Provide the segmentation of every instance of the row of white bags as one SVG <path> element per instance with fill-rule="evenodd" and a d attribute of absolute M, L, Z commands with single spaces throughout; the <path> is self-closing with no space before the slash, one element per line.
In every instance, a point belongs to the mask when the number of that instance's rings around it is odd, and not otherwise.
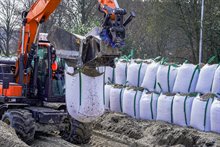
<path fill-rule="evenodd" d="M 160 95 L 158 99 L 157 117 L 156 120 L 159 120 L 164 121 L 182 126 L 189 126 L 193 127 L 202 131 L 207 131 L 205 132 L 211 131 L 215 132 L 220 133 L 220 120 L 219 116 L 220 108 L 220 104 L 218 99 L 211 98 L 203 99 L 200 96 L 194 97 L 177 95 L 173 96 Z"/>
<path fill-rule="evenodd" d="M 177 72 L 177 68 L 173 66 L 169 65 L 160 65 L 159 63 L 155 62 L 150 63 L 149 61 L 147 62 L 135 62 L 129 63 L 125 61 L 119 61 L 116 63 L 116 67 L 114 71 L 114 79 L 112 79 L 112 74 L 113 68 L 108 67 L 108 69 L 111 69 L 110 73 L 110 75 L 108 70 L 106 70 L 106 76 L 105 80 L 107 81 L 106 84 L 109 80 L 106 79 L 111 79 L 116 84 L 126 85 L 130 86 L 143 87 L 149 90 L 150 91 L 155 91 L 155 90 L 159 92 L 162 90 L 165 92 L 171 92 L 173 89 L 173 87 L 175 80 Z M 155 80 L 158 79 L 158 81 Z M 102 71 L 104 70 L 99 70 Z"/>
<path fill-rule="evenodd" d="M 172 65 L 161 65 L 160 63 L 154 62 L 150 63 L 146 62 L 141 63 L 131 62 L 133 63 L 128 63 L 124 61 L 118 61 L 116 64 L 115 73 L 113 68 L 109 69 L 106 73 L 108 79 L 109 79 L 114 83 L 118 84 L 131 86 L 142 87 L 150 92 L 167 93 L 165 92 L 174 93 L 185 93 L 183 94 L 196 92 L 204 94 L 211 92 L 217 94 L 215 95 L 220 95 L 220 67 L 217 63 L 212 65 L 207 64 L 200 69 L 199 65 L 187 64 L 185 63 L 179 67 Z"/>
<path fill-rule="evenodd" d="M 204 131 L 212 131 L 220 133 L 220 116 L 219 118 L 220 110 L 220 102 L 216 99 L 212 105 L 214 99 L 210 98 L 206 100 L 202 100 L 199 95 L 196 97 L 177 94 L 175 95 L 166 95 L 154 93 L 149 93 L 145 91 L 143 92 L 140 90 L 128 88 L 120 87 L 113 87 L 110 85 L 106 85 L 105 88 L 105 96 L 106 101 L 108 101 L 105 106 L 106 109 L 109 109 L 114 112 L 122 112 L 127 114 L 137 119 L 150 120 L 160 120 L 175 124 L 182 126 L 191 126 L 197 129 Z"/>
<path fill-rule="evenodd" d="M 159 92 L 163 92 L 163 93 L 167 92 L 176 93 L 191 93 L 196 92 L 201 93 L 203 94 L 213 92 L 211 93 L 219 94 L 220 92 L 220 66 L 217 64 L 210 65 L 208 64 L 201 68 L 197 65 L 189 64 L 184 64 L 177 68 L 171 65 L 158 65 L 158 63 L 153 63 L 148 66 L 148 67 L 145 74 L 144 80 L 141 86 L 147 89 L 152 92 L 154 91 Z M 157 84 L 153 84 L 155 83 L 155 80 Z"/>
<path fill-rule="evenodd" d="M 142 92 L 138 90 L 135 90 L 116 85 L 116 86 L 109 85 L 105 85 L 105 109 L 110 109 L 111 111 L 118 112 L 124 112 L 134 117 L 138 118 L 140 117 L 139 110 L 139 106 L 140 98 L 142 94 Z"/>

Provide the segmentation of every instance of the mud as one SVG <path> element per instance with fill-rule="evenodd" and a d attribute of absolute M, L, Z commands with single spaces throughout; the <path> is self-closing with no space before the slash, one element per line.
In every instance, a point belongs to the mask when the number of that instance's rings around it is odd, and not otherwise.
<path fill-rule="evenodd" d="M 13 129 L 6 124 L 0 121 L 0 147 L 28 147 L 28 145 L 27 145 L 18 138 L 14 130 L 15 129 Z"/>

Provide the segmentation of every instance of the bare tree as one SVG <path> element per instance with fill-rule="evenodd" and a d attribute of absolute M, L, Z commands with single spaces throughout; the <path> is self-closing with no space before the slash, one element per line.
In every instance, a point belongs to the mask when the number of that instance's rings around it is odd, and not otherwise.
<path fill-rule="evenodd" d="M 62 0 L 62 1 L 59 6 L 53 14 L 54 15 L 51 15 L 49 20 L 43 25 L 43 31 L 45 32 L 49 31 L 50 27 L 54 25 L 58 26 L 67 30 L 67 31 L 81 33 L 80 29 L 81 29 L 85 30 L 81 32 L 83 32 L 87 31 L 87 28 L 92 25 L 93 25 L 93 23 L 96 19 L 94 18 L 97 18 L 95 14 L 97 13 L 97 7 L 94 6 L 97 4 L 98 4 L 98 2 L 93 0 Z"/>
<path fill-rule="evenodd" d="M 22 4 L 24 11 L 26 8 L 26 10 L 30 9 L 31 5 L 37 0 L 20 0 L 21 5 Z"/>
<path fill-rule="evenodd" d="M 16 14 L 18 13 L 17 8 L 17 1 L 15 0 L 1 0 L 0 3 L 0 40 L 0 47 L 1 53 L 5 55 L 5 56 L 9 56 L 12 51 L 13 53 L 14 48 L 12 48 L 12 46 L 13 42 L 17 40 L 15 34 L 17 27 L 20 21 L 18 20 L 19 16 Z"/>
<path fill-rule="evenodd" d="M 151 58 L 159 55 L 163 56 L 167 56 L 174 59 L 174 61 L 181 59 L 180 62 L 186 58 L 196 63 L 198 59 L 199 36 L 200 20 L 200 0 L 125 0 L 118 0 L 121 7 L 127 9 L 127 13 L 133 10 L 136 12 L 136 17 L 126 29 L 126 45 L 123 50 L 123 54 L 129 54 L 131 49 L 136 49 L 136 57 L 145 58 Z M 62 0 L 62 1 L 57 9 L 43 25 L 42 32 L 48 32 L 51 26 L 55 25 L 65 29 L 68 31 L 80 34 L 84 34 L 95 26 L 100 26 L 101 21 L 103 20 L 102 14 L 97 11 L 98 5 L 97 0 Z M 7 55 L 9 54 L 12 44 L 14 44 L 14 38 L 19 36 L 18 34 L 14 35 L 17 24 L 21 22 L 18 18 L 20 18 L 21 10 L 17 16 L 15 4 L 23 8 L 23 10 L 29 10 L 31 6 L 36 0 L 0 0 L 0 51 Z M 218 59 L 220 60 L 220 40 L 218 36 L 220 35 L 220 0 L 209 0 L 205 2 L 204 40 L 204 61 L 213 55 L 218 55 Z"/>
<path fill-rule="evenodd" d="M 93 10 L 94 6 L 99 2 L 92 0 L 78 0 L 78 8 L 79 12 L 81 15 L 81 23 L 83 24 L 87 23 L 89 17 L 93 15 L 91 14 L 95 14 L 93 13 L 92 13 L 94 9 Z"/>

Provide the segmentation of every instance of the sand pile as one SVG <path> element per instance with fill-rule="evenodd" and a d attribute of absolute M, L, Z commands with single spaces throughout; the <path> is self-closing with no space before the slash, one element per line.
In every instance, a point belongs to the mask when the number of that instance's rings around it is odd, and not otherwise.
<path fill-rule="evenodd" d="M 159 146 L 197 146 L 220 146 L 220 135 L 218 134 L 201 132 L 191 128 L 185 128 L 174 125 L 168 124 L 164 122 L 148 121 L 138 121 L 122 114 L 112 113 L 107 113 L 104 115 L 94 123 L 94 129 L 100 132 L 106 132 L 104 133 L 112 138 L 115 137 L 128 145 L 137 146 L 150 146 L 154 145 Z"/>
<path fill-rule="evenodd" d="M 0 121 L 0 147 L 28 147 L 28 145 L 27 145 L 19 139 L 14 130 L 15 129 L 13 129 L 6 124 Z"/>

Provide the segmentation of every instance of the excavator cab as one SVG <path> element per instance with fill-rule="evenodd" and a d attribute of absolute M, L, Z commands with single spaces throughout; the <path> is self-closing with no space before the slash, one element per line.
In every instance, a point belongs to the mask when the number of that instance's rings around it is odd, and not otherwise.
<path fill-rule="evenodd" d="M 50 43 L 48 40 L 39 40 L 38 49 L 37 54 L 39 58 L 38 69 L 37 79 L 38 89 L 38 97 L 39 97 L 45 102 L 65 102 L 65 88 L 64 71 L 65 65 L 64 60 L 59 58 L 56 56 L 56 52 L 54 48 Z M 46 35 L 48 34 L 44 34 L 42 35 Z M 38 36 L 41 36 L 41 32 L 40 35 Z"/>

